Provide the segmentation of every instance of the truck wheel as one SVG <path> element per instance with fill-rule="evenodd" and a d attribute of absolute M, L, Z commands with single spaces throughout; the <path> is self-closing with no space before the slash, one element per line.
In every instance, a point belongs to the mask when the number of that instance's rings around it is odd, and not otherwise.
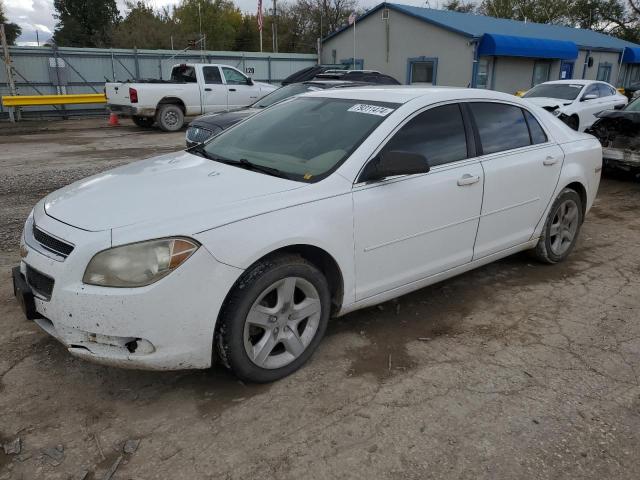
<path fill-rule="evenodd" d="M 172 104 L 165 104 L 160 106 L 156 114 L 156 120 L 158 124 L 163 131 L 168 131 L 172 132 L 180 130 L 184 123 L 184 114 L 182 110 L 178 105 Z"/>
<path fill-rule="evenodd" d="M 316 266 L 301 257 L 294 255 L 282 255 L 261 260 L 246 270 L 226 300 L 221 313 L 215 339 L 218 356 L 227 368 L 231 369 L 241 380 L 262 383 L 278 380 L 300 368 L 310 357 L 322 339 L 328 323 L 331 304 L 330 291 L 326 279 Z"/>
<path fill-rule="evenodd" d="M 152 117 L 133 116 L 132 119 L 135 125 L 136 125 L 142 128 L 149 128 L 153 126 L 155 119 Z"/>

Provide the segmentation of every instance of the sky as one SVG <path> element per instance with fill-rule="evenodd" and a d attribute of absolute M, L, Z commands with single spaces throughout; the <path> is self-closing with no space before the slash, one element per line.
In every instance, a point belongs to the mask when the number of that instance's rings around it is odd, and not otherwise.
<path fill-rule="evenodd" d="M 54 9 L 52 0 L 0 0 L 4 3 L 5 11 L 9 21 L 21 25 L 23 34 L 16 40 L 18 45 L 36 45 L 36 29 L 41 44 L 50 38 L 54 30 L 56 21 L 53 17 Z M 254 12 L 257 8 L 257 0 L 233 0 L 241 10 L 247 12 Z M 147 0 L 147 4 L 157 8 L 169 5 L 170 6 L 177 4 L 181 0 Z M 360 0 L 359 4 L 364 7 L 372 7 L 383 0 Z M 426 6 L 427 2 L 418 0 L 399 0 L 398 3 Z M 125 13 L 125 0 L 116 0 L 121 14 Z M 266 8 L 270 4 L 271 0 L 262 0 Z M 434 7 L 434 0 L 431 0 L 431 6 Z"/>

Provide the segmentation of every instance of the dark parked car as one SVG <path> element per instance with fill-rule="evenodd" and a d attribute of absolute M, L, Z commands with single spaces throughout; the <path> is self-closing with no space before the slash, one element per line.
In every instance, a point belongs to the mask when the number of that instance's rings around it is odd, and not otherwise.
<path fill-rule="evenodd" d="M 298 83 L 313 80 L 318 75 L 329 70 L 345 70 L 349 68 L 344 65 L 337 64 L 335 65 L 314 65 L 295 72 L 284 79 L 281 83 L 282 86 L 288 85 L 292 83 Z"/>
<path fill-rule="evenodd" d="M 619 110 L 607 110 L 596 114 L 597 120 L 586 132 L 592 134 L 601 142 L 603 149 L 603 159 L 605 166 L 623 170 L 640 176 L 640 98 L 638 98 Z"/>
<path fill-rule="evenodd" d="M 248 107 L 228 112 L 209 114 L 198 117 L 191 122 L 186 132 L 186 147 L 192 147 L 201 143 L 229 127 L 269 106 L 295 95 L 311 91 L 332 88 L 341 88 L 367 85 L 366 83 L 360 82 L 328 79 L 330 80 L 316 80 L 299 83 L 294 83 L 280 88 L 267 95 Z"/>
<path fill-rule="evenodd" d="M 369 70 L 328 70 L 324 72 L 316 75 L 316 79 L 324 79 L 345 80 L 362 82 L 389 85 L 402 85 L 399 81 L 389 75 L 383 74 L 377 71 Z"/>

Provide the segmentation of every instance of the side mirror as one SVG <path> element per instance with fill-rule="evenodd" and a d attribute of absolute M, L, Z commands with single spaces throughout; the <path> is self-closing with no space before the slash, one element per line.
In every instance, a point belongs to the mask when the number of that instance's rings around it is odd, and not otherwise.
<path fill-rule="evenodd" d="M 593 100 L 594 99 L 599 98 L 597 94 L 590 93 L 583 96 L 581 101 Z"/>
<path fill-rule="evenodd" d="M 247 85 L 252 86 L 254 84 L 253 80 L 249 77 L 247 77 Z"/>
<path fill-rule="evenodd" d="M 616 104 L 614 107 L 615 110 L 620 110 L 624 109 L 626 105 L 624 104 Z"/>
<path fill-rule="evenodd" d="M 430 171 L 430 167 L 427 159 L 423 155 L 415 153 L 403 151 L 387 151 L 381 153 L 366 165 L 359 179 L 360 182 L 370 182 L 384 179 L 385 178 L 398 175 L 408 175 L 426 173 Z"/>

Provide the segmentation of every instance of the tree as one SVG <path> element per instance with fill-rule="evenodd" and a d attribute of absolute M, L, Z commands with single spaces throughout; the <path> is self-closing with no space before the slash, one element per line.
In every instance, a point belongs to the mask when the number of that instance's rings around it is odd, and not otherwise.
<path fill-rule="evenodd" d="M 0 23 L 5 25 L 5 33 L 8 45 L 14 45 L 17 38 L 21 35 L 22 31 L 21 27 L 17 24 L 8 22 L 4 11 L 4 7 L 2 2 L 0 2 Z"/>
<path fill-rule="evenodd" d="M 114 29 L 120 21 L 120 16 L 115 0 L 54 0 L 55 13 L 53 17 L 58 20 L 53 37 L 55 44 L 62 46 L 91 47 L 110 47 Z"/>
<path fill-rule="evenodd" d="M 460 12 L 465 13 L 475 13 L 476 7 L 473 3 L 469 2 L 465 2 L 464 0 L 449 0 L 443 4 L 443 9 L 447 10 Z"/>
<path fill-rule="evenodd" d="M 205 47 L 209 50 L 230 50 L 234 48 L 236 39 L 236 33 L 244 22 L 242 13 L 231 0 L 184 0 L 173 10 L 173 19 L 180 27 L 181 34 L 189 36 L 189 40 L 199 40 L 200 30 L 205 37 Z"/>
<path fill-rule="evenodd" d="M 125 3 L 127 11 L 125 16 L 113 30 L 112 41 L 112 46 L 120 48 L 167 49 L 172 48 L 172 44 L 182 49 L 187 40 L 167 9 L 157 11 L 142 1 L 138 0 L 137 2 L 129 1 Z"/>

